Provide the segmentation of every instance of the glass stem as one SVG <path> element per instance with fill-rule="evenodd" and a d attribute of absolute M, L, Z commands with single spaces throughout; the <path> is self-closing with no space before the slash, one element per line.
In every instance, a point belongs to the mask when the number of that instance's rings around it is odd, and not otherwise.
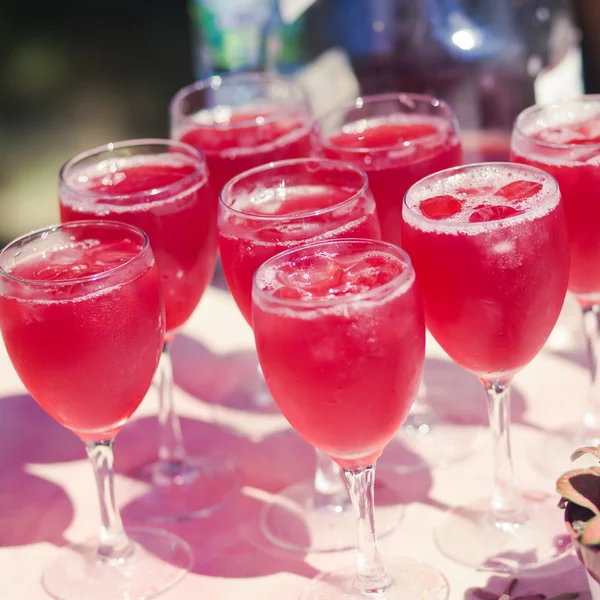
<path fill-rule="evenodd" d="M 171 357 L 171 341 L 166 341 L 163 348 L 158 371 L 159 409 L 158 415 L 159 425 L 159 458 L 161 465 L 161 470 L 168 472 L 180 470 L 185 457 L 185 452 L 179 419 L 174 409 L 173 394 L 174 387 L 172 362 Z"/>
<path fill-rule="evenodd" d="M 426 401 L 427 391 L 424 381 L 421 381 L 417 397 L 411 408 L 411 410 L 403 426 L 407 433 L 415 435 L 428 435 L 435 420 L 435 416 L 432 410 Z"/>
<path fill-rule="evenodd" d="M 315 491 L 315 507 L 342 507 L 348 504 L 348 497 L 343 481 L 340 467 L 330 458 L 327 455 L 316 449 L 316 467 L 314 483 Z"/>
<path fill-rule="evenodd" d="M 114 466 L 113 439 L 107 441 L 91 442 L 86 445 L 86 450 L 93 467 L 98 490 L 101 515 L 100 541 L 98 551 L 99 557 L 103 560 L 120 560 L 132 553 L 133 547 L 125 532 L 115 500 L 114 489 Z"/>
<path fill-rule="evenodd" d="M 355 586 L 366 594 L 376 594 L 384 592 L 389 586 L 391 582 L 378 550 L 375 531 L 374 514 L 374 492 L 375 464 L 362 468 L 343 468 L 343 474 L 356 515 L 357 531 L 357 548 L 358 552 L 357 569 L 355 580 Z"/>
<path fill-rule="evenodd" d="M 489 419 L 491 428 L 493 445 L 494 485 L 491 506 L 493 515 L 499 524 L 516 524 L 523 521 L 523 508 L 519 492 L 515 480 L 509 433 L 510 417 L 510 381 L 499 381 L 483 382 L 487 391 Z"/>
<path fill-rule="evenodd" d="M 595 305 L 583 308 L 583 326 L 587 344 L 589 367 L 591 379 L 591 385 L 586 410 L 584 414 L 583 427 L 579 434 L 579 438 L 578 443 L 582 445 L 597 445 L 600 441 L 600 380 L 599 376 L 600 370 L 600 306 Z"/>

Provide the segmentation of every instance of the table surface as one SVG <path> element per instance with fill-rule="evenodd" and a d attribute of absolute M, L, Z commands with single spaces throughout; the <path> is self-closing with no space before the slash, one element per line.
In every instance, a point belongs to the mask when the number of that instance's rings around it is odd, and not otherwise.
<path fill-rule="evenodd" d="M 253 360 L 253 336 L 227 293 L 211 287 L 173 347 L 176 384 L 176 399 L 189 452 L 218 452 L 233 457 L 245 472 L 245 484 L 237 500 L 209 518 L 192 520 L 170 528 L 192 544 L 196 560 L 191 573 L 161 597 L 167 600 L 202 598 L 237 600 L 242 597 L 268 600 L 295 599 L 313 575 L 353 563 L 353 551 L 325 554 L 288 553 L 270 544 L 260 532 L 259 515 L 271 495 L 293 482 L 314 476 L 314 453 L 278 415 L 259 415 L 224 406 L 215 399 L 226 397 L 227 388 L 247 372 Z M 40 582 L 42 571 L 65 543 L 83 541 L 94 534 L 98 525 L 98 506 L 92 473 L 79 440 L 48 417 L 24 391 L 2 346 L 0 356 L 0 600 L 35 600 L 47 598 Z M 429 397 L 453 420 L 481 430 L 481 442 L 462 462 L 406 476 L 406 511 L 398 528 L 379 543 L 384 556 L 405 556 L 429 562 L 443 572 L 450 583 L 452 600 L 472 597 L 471 588 L 482 587 L 500 591 L 506 577 L 465 568 L 442 556 L 433 543 L 432 531 L 449 507 L 484 497 L 491 487 L 491 446 L 485 429 L 487 421 L 484 395 L 477 381 L 447 359 L 443 352 L 429 338 L 425 374 Z M 550 345 L 516 378 L 513 400 L 513 450 L 519 480 L 552 493 L 554 480 L 535 471 L 527 457 L 545 429 L 557 429 L 580 415 L 589 381 L 574 306 L 567 306 Z M 147 488 L 129 474 L 156 455 L 156 398 L 151 392 L 116 439 L 117 493 L 120 505 L 127 505 Z M 541 592 L 551 596 L 564 591 L 586 590 L 585 573 L 573 554 L 553 566 L 519 579 L 518 595 Z"/>

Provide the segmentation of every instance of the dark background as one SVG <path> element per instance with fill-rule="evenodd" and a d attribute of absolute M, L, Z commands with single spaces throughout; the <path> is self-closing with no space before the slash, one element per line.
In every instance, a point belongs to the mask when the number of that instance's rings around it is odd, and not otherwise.
<path fill-rule="evenodd" d="M 185 0 L 105 0 L 100 3 L 71 0 L 46 1 L 26 0 L 0 0 L 0 243 L 33 228 L 57 221 L 56 174 L 61 164 L 72 155 L 90 147 L 119 139 L 168 136 L 167 105 L 176 90 L 193 80 L 190 26 Z"/>
<path fill-rule="evenodd" d="M 0 0 L 0 244 L 23 232 L 57 221 L 56 179 L 59 166 L 73 154 L 108 141 L 138 137 L 163 137 L 168 135 L 167 103 L 177 89 L 193 80 L 191 25 L 185 0 L 106 0 L 100 3 L 72 0 Z M 598 75 L 600 59 L 600 0 L 579 0 L 576 4 L 579 24 L 582 28 L 586 83 L 588 92 L 600 91 Z"/>

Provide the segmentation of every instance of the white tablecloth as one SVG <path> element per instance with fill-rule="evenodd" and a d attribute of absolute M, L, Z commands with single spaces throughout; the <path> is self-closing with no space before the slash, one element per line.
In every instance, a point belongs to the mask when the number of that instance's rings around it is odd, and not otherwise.
<path fill-rule="evenodd" d="M 259 530 L 259 514 L 268 496 L 300 478 L 311 477 L 314 470 L 314 452 L 276 416 L 262 416 L 216 405 L 212 400 L 223 395 L 224 389 L 250 365 L 253 336 L 227 293 L 211 287 L 175 345 L 176 398 L 190 452 L 218 452 L 232 456 L 245 471 L 245 484 L 238 499 L 224 510 L 208 518 L 185 522 L 170 528 L 191 543 L 196 557 L 192 573 L 162 597 L 166 600 L 259 598 L 263 600 L 294 599 L 314 574 L 353 563 L 354 552 L 306 555 L 285 552 L 269 544 Z M 42 570 L 65 542 L 85 540 L 94 534 L 98 525 L 98 507 L 92 474 L 80 441 L 49 418 L 26 394 L 2 347 L 0 356 L 0 600 L 40 600 L 47 597 L 40 583 Z M 469 588 L 484 586 L 500 590 L 505 577 L 463 568 L 442 556 L 432 541 L 432 530 L 447 508 L 486 496 L 491 484 L 490 443 L 484 434 L 482 443 L 464 460 L 448 467 L 406 476 L 406 513 L 397 530 L 379 543 L 385 556 L 408 556 L 432 563 L 446 575 L 451 587 L 451 600 L 470 598 Z M 535 472 L 526 456 L 540 437 L 540 428 L 557 428 L 578 418 L 587 389 L 587 376 L 583 352 L 576 345 L 561 352 L 545 351 L 515 379 L 513 446 L 519 480 L 552 493 L 554 481 Z M 120 504 L 125 505 L 145 490 L 145 486 L 128 475 L 156 453 L 156 399 L 151 393 L 117 439 L 117 492 Z M 439 348 L 429 339 L 425 381 L 442 373 L 433 386 L 447 385 L 447 410 L 467 414 L 476 427 L 485 427 L 485 398 L 476 381 L 458 367 L 438 362 L 447 360 Z M 586 589 L 585 574 L 574 555 L 549 568 L 521 579 L 517 595 L 542 592 L 548 595 Z"/>

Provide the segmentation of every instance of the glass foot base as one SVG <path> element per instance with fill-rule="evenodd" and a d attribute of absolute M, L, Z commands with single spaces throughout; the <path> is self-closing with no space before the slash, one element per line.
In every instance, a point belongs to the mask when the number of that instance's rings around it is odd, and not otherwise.
<path fill-rule="evenodd" d="M 570 536 L 566 532 L 562 512 L 557 509 L 557 500 L 555 495 L 550 496 L 540 492 L 528 492 L 523 494 L 524 508 L 524 520 L 518 525 L 497 523 L 490 513 L 490 498 L 486 499 L 469 506 L 457 508 L 445 515 L 444 520 L 434 531 L 434 539 L 437 546 L 442 553 L 454 561 L 475 569 L 510 573 L 534 569 L 557 561 L 571 550 L 572 545 Z"/>
<path fill-rule="evenodd" d="M 597 437 L 592 435 L 586 436 L 581 432 L 569 431 L 541 434 L 538 441 L 529 448 L 529 459 L 538 472 L 555 480 L 568 470 L 579 468 L 585 468 L 591 466 L 598 466 L 598 460 L 591 456 L 583 456 L 574 463 L 569 458 L 576 449 L 586 446 L 595 446 L 600 444 L 600 431 Z"/>
<path fill-rule="evenodd" d="M 476 447 L 484 438 L 484 427 L 447 425 L 439 421 L 413 421 L 405 424 L 387 447 L 379 464 L 384 464 L 390 468 L 394 468 L 399 474 L 407 474 L 439 467 L 446 467 L 465 458 L 475 451 Z"/>
<path fill-rule="evenodd" d="M 156 597 L 179 582 L 189 570 L 193 562 L 191 550 L 187 543 L 176 536 L 164 531 L 141 528 L 128 529 L 129 536 L 134 545 L 134 552 L 127 557 L 118 561 L 100 561 L 97 557 L 97 541 L 78 547 L 68 547 L 62 550 L 58 558 L 45 570 L 42 581 L 43 586 L 51 597 L 62 600 L 146 600 Z"/>
<path fill-rule="evenodd" d="M 365 593 L 358 588 L 355 583 L 355 568 L 351 567 L 321 575 L 313 580 L 300 596 L 300 600 L 363 600 L 367 599 L 380 600 L 447 600 L 449 593 L 449 586 L 444 576 L 431 566 L 406 559 L 397 559 L 386 562 L 390 583 L 386 589 L 371 593 Z"/>
<path fill-rule="evenodd" d="M 346 550 L 356 547 L 356 537 L 355 514 L 345 489 L 338 498 L 338 504 L 319 505 L 313 480 L 307 480 L 289 486 L 273 498 L 272 502 L 265 507 L 261 515 L 261 528 L 266 538 L 272 543 L 287 550 L 306 552 L 330 552 Z M 376 531 L 379 538 L 391 533 L 398 525 L 404 515 L 404 507 L 397 492 L 385 484 L 385 470 L 378 467 L 375 488 L 376 505 L 375 510 Z"/>
<path fill-rule="evenodd" d="M 237 466 L 231 459 L 212 457 L 188 457 L 182 462 L 168 467 L 157 462 L 146 466 L 139 477 L 153 485 L 150 491 L 127 506 L 123 511 L 124 516 L 137 520 L 159 522 L 184 520 L 209 516 L 235 499 L 241 488 L 242 476 Z"/>

